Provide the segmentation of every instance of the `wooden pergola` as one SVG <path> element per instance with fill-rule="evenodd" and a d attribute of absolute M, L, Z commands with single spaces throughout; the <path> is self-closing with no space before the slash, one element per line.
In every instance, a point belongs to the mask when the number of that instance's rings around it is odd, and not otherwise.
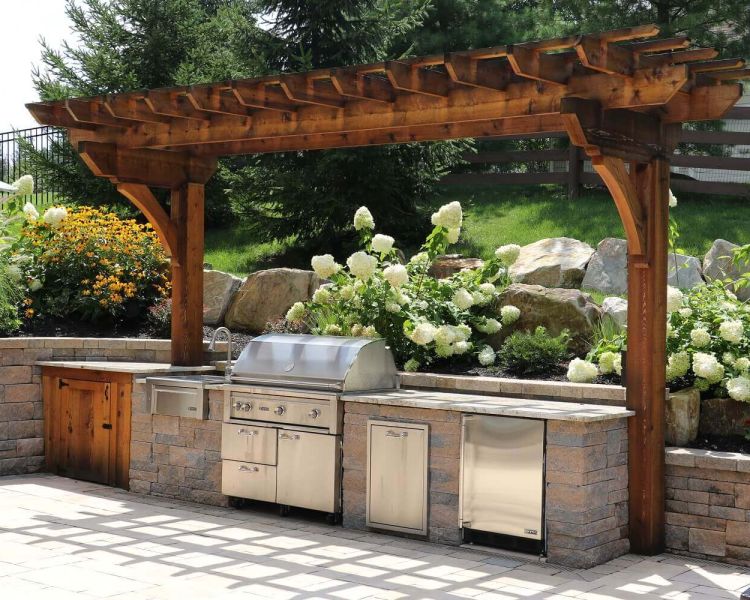
<path fill-rule="evenodd" d="M 108 179 L 148 217 L 172 258 L 173 309 L 172 354 L 173 364 L 196 365 L 202 362 L 203 255 L 204 247 L 204 185 L 214 172 L 218 156 L 350 147 L 438 140 L 566 132 L 573 144 L 583 148 L 611 193 L 624 226 L 628 244 L 628 298 L 627 406 L 636 412 L 629 426 L 630 530 L 632 551 L 649 554 L 661 551 L 664 541 L 664 433 L 666 296 L 669 171 L 668 157 L 683 122 L 718 119 L 742 96 L 739 81 L 750 76 L 741 59 L 716 60 L 716 50 L 691 47 L 687 37 L 657 39 L 658 27 L 647 25 L 620 30 L 349 67 L 190 86 L 29 104 L 28 108 L 40 124 L 67 128 L 70 140 L 94 174 Z M 157 201 L 151 187 L 171 189 L 170 215 Z"/>

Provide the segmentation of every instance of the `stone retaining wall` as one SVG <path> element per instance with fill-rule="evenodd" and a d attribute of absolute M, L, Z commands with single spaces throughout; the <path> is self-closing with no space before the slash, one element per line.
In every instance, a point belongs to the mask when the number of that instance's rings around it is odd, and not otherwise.
<path fill-rule="evenodd" d="M 226 506 L 229 498 L 221 493 L 221 433 L 223 414 L 223 392 L 216 390 L 209 391 L 209 415 L 207 420 L 160 415 L 152 415 L 145 384 L 136 382 L 134 377 L 132 399 L 132 417 L 130 469 L 130 490 L 134 492 L 187 500 L 205 504 Z"/>
<path fill-rule="evenodd" d="M 618 419 L 604 422 L 585 423 L 558 421 L 547 421 L 547 484 L 545 506 L 547 529 L 547 554 L 551 562 L 578 568 L 585 568 L 600 564 L 628 552 L 628 490 L 627 419 Z M 367 445 L 366 422 L 371 418 L 430 424 L 428 539 L 435 542 L 461 544 L 459 491 L 460 483 L 461 412 L 346 402 L 344 411 L 343 514 L 344 527 L 365 530 Z"/>
<path fill-rule="evenodd" d="M 743 565 L 750 566 L 750 455 L 679 448 L 666 448 L 666 547 L 671 552 Z"/>
<path fill-rule="evenodd" d="M 170 340 L 111 338 L 49 338 L 17 337 L 13 338 L 0 338 L 0 475 L 33 473 L 42 470 L 44 459 L 43 418 L 43 404 L 41 394 L 41 367 L 35 365 L 37 361 L 54 360 L 89 360 L 104 361 L 171 362 Z"/>

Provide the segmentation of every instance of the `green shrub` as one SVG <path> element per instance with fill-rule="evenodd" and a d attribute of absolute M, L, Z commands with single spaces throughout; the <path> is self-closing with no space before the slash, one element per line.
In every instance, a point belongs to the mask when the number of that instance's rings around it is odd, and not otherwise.
<path fill-rule="evenodd" d="M 543 374 L 555 369 L 568 357 L 568 349 L 569 335 L 566 330 L 556 337 L 549 336 L 544 327 L 539 326 L 533 333 L 525 332 L 515 332 L 508 338 L 498 352 L 498 358 L 500 365 L 513 374 L 524 376 L 531 376 Z"/>
<path fill-rule="evenodd" d="M 21 289 L 17 279 L 6 265 L 0 265 L 0 336 L 7 336 L 17 331 L 21 324 L 19 316 L 19 307 L 23 297 Z"/>
<path fill-rule="evenodd" d="M 164 339 L 169 339 L 171 336 L 171 324 L 172 302 L 171 298 L 167 298 L 159 301 L 148 309 L 146 319 L 149 330 L 149 334 L 155 338 Z"/>

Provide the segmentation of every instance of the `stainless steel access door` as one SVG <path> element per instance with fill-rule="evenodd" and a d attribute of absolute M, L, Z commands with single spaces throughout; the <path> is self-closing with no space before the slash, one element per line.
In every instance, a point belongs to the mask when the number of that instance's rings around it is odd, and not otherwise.
<path fill-rule="evenodd" d="M 543 534 L 544 438 L 544 421 L 539 420 L 477 415 L 465 415 L 463 419 L 462 467 L 462 526 L 476 530 L 540 540 Z"/>
<path fill-rule="evenodd" d="M 278 429 L 277 503 L 332 513 L 340 512 L 341 460 L 340 436 L 294 430 Z"/>

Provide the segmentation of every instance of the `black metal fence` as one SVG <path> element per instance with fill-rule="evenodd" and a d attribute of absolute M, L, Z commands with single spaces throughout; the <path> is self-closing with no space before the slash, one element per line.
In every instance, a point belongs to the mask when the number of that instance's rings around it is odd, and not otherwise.
<path fill-rule="evenodd" d="M 11 183 L 23 175 L 33 175 L 35 183 L 35 190 L 34 195 L 25 199 L 37 205 L 43 205 L 54 201 L 59 191 L 56 187 L 54 181 L 45 181 L 36 170 L 24 157 L 19 139 L 23 139 L 34 148 L 36 152 L 44 153 L 50 160 L 62 160 L 54 142 L 60 142 L 64 133 L 60 130 L 52 127 L 35 127 L 26 129 L 0 133 L 0 181 Z"/>

